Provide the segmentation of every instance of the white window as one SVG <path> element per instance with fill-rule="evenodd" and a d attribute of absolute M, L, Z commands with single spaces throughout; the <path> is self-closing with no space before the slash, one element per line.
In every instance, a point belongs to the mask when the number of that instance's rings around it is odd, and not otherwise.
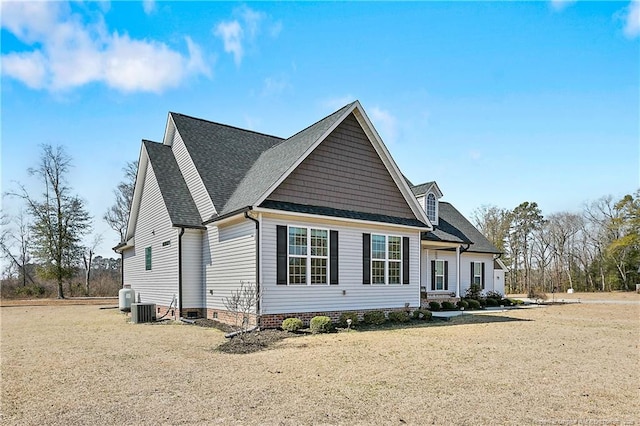
<path fill-rule="evenodd" d="M 402 238 L 398 236 L 389 236 L 372 234 L 371 239 L 371 284 L 401 284 L 402 280 Z"/>
<path fill-rule="evenodd" d="M 426 200 L 426 211 L 428 219 L 432 222 L 436 222 L 436 198 L 434 194 L 433 193 L 429 193 Z"/>
<path fill-rule="evenodd" d="M 288 228 L 288 243 L 289 285 L 324 285 L 328 284 L 328 275 L 327 270 L 329 255 L 329 232 L 323 229 L 319 229 L 302 227 L 294 227 L 292 226 Z"/>
<path fill-rule="evenodd" d="M 435 272 L 434 276 L 435 282 L 435 290 L 444 290 L 445 284 L 445 260 L 435 260 Z"/>
<path fill-rule="evenodd" d="M 473 271 L 473 279 L 472 283 L 478 285 L 482 285 L 482 262 L 474 262 L 472 263 Z"/>

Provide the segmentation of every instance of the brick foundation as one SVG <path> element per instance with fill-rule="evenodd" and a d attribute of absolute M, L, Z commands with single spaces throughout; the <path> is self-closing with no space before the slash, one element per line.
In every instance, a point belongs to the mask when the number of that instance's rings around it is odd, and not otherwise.
<path fill-rule="evenodd" d="M 297 318 L 303 321 L 304 325 L 308 326 L 311 319 L 316 316 L 329 316 L 334 323 L 338 322 L 340 315 L 344 312 L 356 312 L 361 321 L 365 312 L 376 311 L 381 311 L 388 315 L 389 312 L 396 311 L 407 311 L 411 312 L 417 308 L 411 307 L 407 308 L 403 307 L 401 308 L 388 308 L 361 310 L 328 311 L 309 312 L 299 313 L 269 314 L 265 314 L 260 317 L 260 327 L 265 329 L 272 328 L 277 328 L 281 326 L 285 318 Z"/>
<path fill-rule="evenodd" d="M 205 309 L 195 308 L 183 308 L 182 316 L 180 312 L 177 308 L 166 306 L 160 305 L 156 305 L 156 318 L 159 318 L 166 314 L 163 319 L 168 319 L 179 320 L 181 316 L 184 318 L 190 319 L 194 319 L 201 318 L 205 317 Z"/>
<path fill-rule="evenodd" d="M 213 309 L 206 309 L 206 318 L 215 320 L 226 324 L 235 325 L 237 319 L 238 322 L 242 321 L 241 314 L 236 318 L 235 314 L 225 310 Z M 249 316 L 249 326 L 253 326 L 256 325 L 256 315 L 254 314 Z"/>

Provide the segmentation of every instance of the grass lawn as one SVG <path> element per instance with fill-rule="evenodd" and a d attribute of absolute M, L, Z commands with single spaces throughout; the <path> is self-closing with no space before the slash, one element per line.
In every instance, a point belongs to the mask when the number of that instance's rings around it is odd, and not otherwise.
<path fill-rule="evenodd" d="M 634 424 L 640 417 L 640 304 L 574 304 L 515 310 L 503 313 L 459 317 L 425 326 L 289 338 L 262 352 L 240 355 L 220 353 L 214 349 L 225 341 L 222 331 L 181 324 L 130 324 L 117 309 L 103 310 L 91 305 L 15 306 L 1 307 L 1 424 L 286 424 Z M 640 300 L 638 294 L 626 300 Z"/>

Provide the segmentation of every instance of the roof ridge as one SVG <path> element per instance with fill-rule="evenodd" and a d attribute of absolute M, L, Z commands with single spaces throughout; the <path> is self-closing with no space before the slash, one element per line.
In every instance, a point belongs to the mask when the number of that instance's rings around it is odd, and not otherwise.
<path fill-rule="evenodd" d="M 331 113 L 332 114 L 328 114 L 320 119 L 309 125 L 303 129 L 294 133 L 294 134 L 290 136 L 281 142 L 279 143 L 281 143 L 288 140 L 310 128 L 332 116 L 338 113 L 344 109 L 345 109 L 359 101 L 356 100 L 352 102 L 350 102 L 341 108 L 339 108 Z M 281 144 L 278 143 L 268 149 L 270 149 Z"/>
<path fill-rule="evenodd" d="M 256 134 L 273 138 L 279 139 L 283 141 L 287 139 L 286 138 L 252 130 L 248 129 L 240 128 L 240 127 L 214 121 L 192 116 L 186 114 L 170 111 L 169 114 L 173 114 L 178 115 L 183 117 L 218 125 L 224 127 L 235 129 Z"/>

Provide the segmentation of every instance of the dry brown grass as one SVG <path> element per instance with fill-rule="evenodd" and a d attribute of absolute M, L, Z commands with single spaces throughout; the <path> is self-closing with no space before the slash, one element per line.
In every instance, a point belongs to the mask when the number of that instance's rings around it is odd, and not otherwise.
<path fill-rule="evenodd" d="M 131 324 L 116 310 L 101 310 L 96 306 L 23 306 L 1 308 L 2 424 L 11 424 L 339 424 L 595 424 L 631 424 L 639 418 L 639 305 L 578 304 L 525 309 L 492 315 L 468 316 L 437 325 L 374 331 L 303 336 L 285 340 L 266 351 L 244 355 L 231 355 L 214 351 L 225 339 L 219 330 L 178 324 L 166 325 Z"/>

